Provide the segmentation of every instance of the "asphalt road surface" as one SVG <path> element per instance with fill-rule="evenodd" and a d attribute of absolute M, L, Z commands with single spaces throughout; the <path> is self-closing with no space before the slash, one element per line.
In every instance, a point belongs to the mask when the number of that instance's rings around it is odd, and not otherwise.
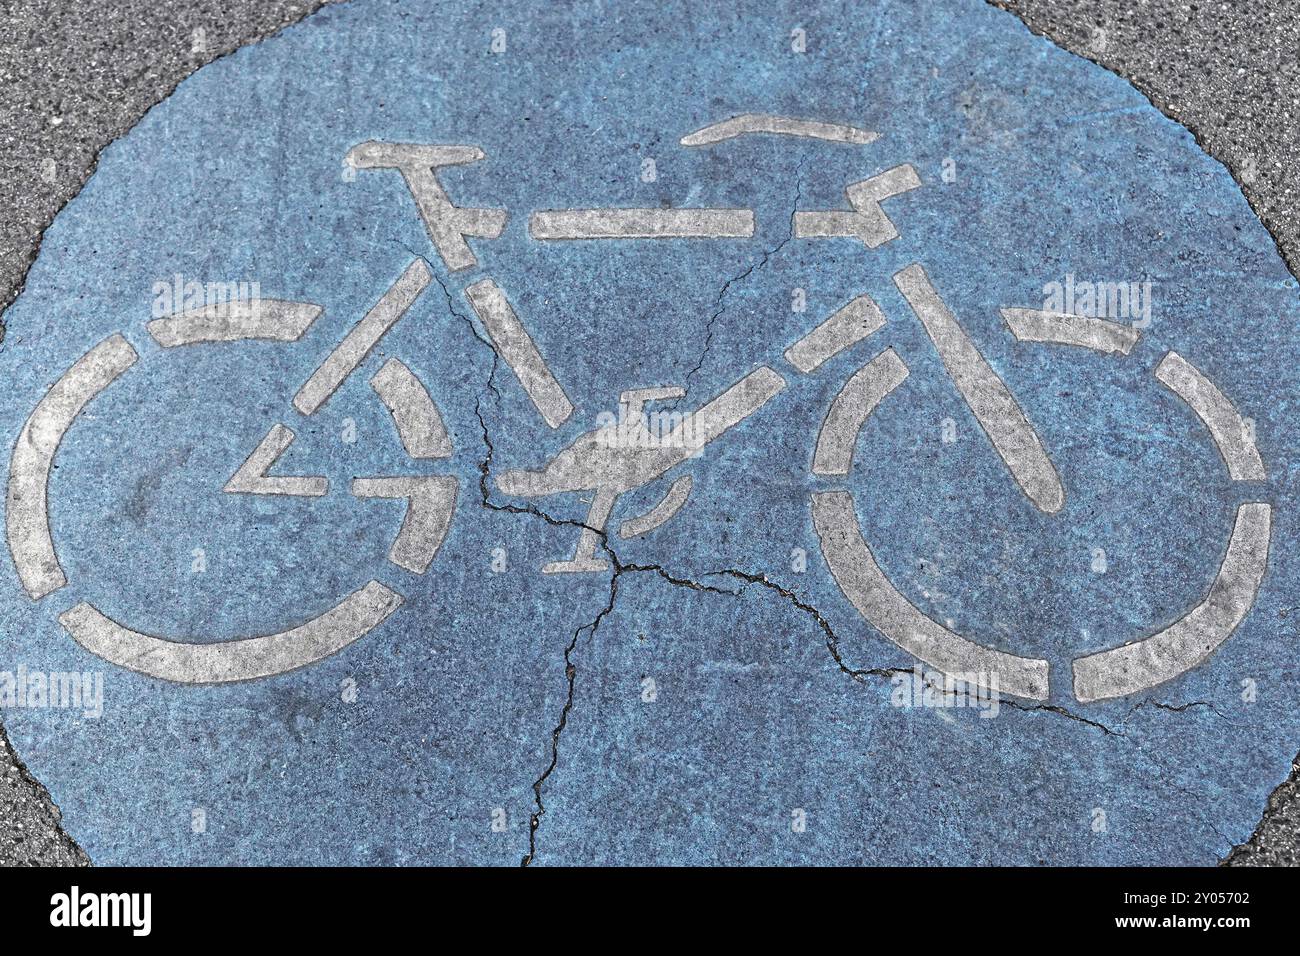
<path fill-rule="evenodd" d="M 315 3 L 238 0 L 202 3 L 171 0 L 89 0 L 73 5 L 13 0 L 0 23 L 0 306 L 16 298 L 48 224 L 93 172 L 100 149 L 124 133 L 189 74 L 223 54 L 266 37 L 317 8 Z M 1295 274 L 1300 264 L 1300 214 L 1294 170 L 1300 167 L 1300 8 L 1275 0 L 1247 5 L 1057 0 L 998 3 L 1023 18 L 1031 29 L 1129 79 L 1157 108 L 1192 131 L 1206 151 L 1229 167 Z M 60 828 L 59 813 L 40 784 L 17 761 L 6 739 L 0 734 L 0 865 L 90 863 Z M 1229 865 L 1300 865 L 1300 770 L 1270 800 L 1253 840 L 1229 854 Z"/>

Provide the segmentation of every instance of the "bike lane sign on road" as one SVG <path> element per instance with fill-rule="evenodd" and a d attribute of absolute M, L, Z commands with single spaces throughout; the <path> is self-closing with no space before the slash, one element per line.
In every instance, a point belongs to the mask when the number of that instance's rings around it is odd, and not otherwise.
<path fill-rule="evenodd" d="M 49 229 L 22 294 L 5 315 L 5 477 L 0 714 L 23 760 L 49 788 L 69 830 L 97 862 L 1212 862 L 1247 836 L 1300 740 L 1290 595 L 1295 581 L 1296 284 L 1228 173 L 1122 80 L 1031 35 L 1014 17 L 980 3 L 843 5 L 485 7 L 365 2 L 338 6 L 200 70 L 103 154 L 94 177 Z"/>

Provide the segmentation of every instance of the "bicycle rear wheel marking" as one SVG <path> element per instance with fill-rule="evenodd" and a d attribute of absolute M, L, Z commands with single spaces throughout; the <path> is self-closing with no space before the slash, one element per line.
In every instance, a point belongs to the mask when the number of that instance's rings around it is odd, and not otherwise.
<path fill-rule="evenodd" d="M 297 342 L 324 310 L 320 306 L 309 303 L 269 299 L 249 299 L 223 303 L 214 303 L 148 322 L 147 329 L 156 342 L 165 349 L 193 344 L 255 340 Z"/>
<path fill-rule="evenodd" d="M 56 555 L 49 523 L 48 506 L 48 484 L 55 457 L 62 439 L 84 407 L 137 361 L 137 353 L 121 334 L 115 334 L 91 349 L 57 380 L 37 405 L 19 435 L 12 454 L 6 516 L 8 544 L 23 587 L 35 601 L 65 586 L 68 582 Z"/>
<path fill-rule="evenodd" d="M 325 496 L 329 489 L 329 480 L 322 476 L 268 476 L 268 472 L 293 442 L 297 436 L 289 429 L 277 422 L 221 490 L 231 494 L 276 495 L 311 497 Z"/>
<path fill-rule="evenodd" d="M 275 634 L 209 643 L 189 643 L 147 635 L 127 628 L 104 615 L 94 605 L 84 602 L 58 617 L 61 624 L 79 645 L 109 662 L 157 678 L 185 684 L 208 684 L 244 681 L 285 673 L 331 656 L 373 630 L 403 603 L 402 596 L 373 580 L 333 608 L 293 628 Z"/>
<path fill-rule="evenodd" d="M 418 460 L 449 458 L 453 449 L 443 421 L 426 388 L 404 363 L 391 357 L 370 380 L 371 386 L 390 413 L 406 454 Z"/>

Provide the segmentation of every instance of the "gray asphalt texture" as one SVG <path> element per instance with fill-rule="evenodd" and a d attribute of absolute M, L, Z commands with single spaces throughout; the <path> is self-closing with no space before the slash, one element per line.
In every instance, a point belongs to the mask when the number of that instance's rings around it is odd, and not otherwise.
<path fill-rule="evenodd" d="M 0 309 L 16 298 L 48 224 L 93 172 L 98 151 L 124 133 L 190 73 L 221 55 L 270 35 L 322 5 L 308 0 L 87 0 L 6 0 L 0 15 Z M 1293 170 L 1300 168 L 1300 8 L 1290 0 L 1257 0 L 1251 3 L 1193 3 L 1174 0 L 992 0 L 1062 46 L 1126 77 L 1165 114 L 1187 126 L 1206 150 L 1230 169 L 1295 274 L 1300 275 L 1300 192 Z M 19 764 L 0 726 L 0 865 L 83 865 L 91 861 L 59 827 L 59 814 L 43 787 Z M 1224 860 L 1229 865 L 1300 865 L 1300 755 L 1289 780 L 1274 791 L 1254 837 Z"/>

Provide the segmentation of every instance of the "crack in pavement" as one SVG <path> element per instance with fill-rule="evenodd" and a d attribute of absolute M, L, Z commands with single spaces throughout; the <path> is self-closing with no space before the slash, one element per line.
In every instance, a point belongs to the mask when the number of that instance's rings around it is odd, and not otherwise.
<path fill-rule="evenodd" d="M 557 518 L 531 504 L 523 506 L 493 502 L 489 485 L 494 450 L 488 426 L 477 403 L 476 410 L 486 451 L 485 457 L 479 461 L 481 505 L 489 510 L 535 517 L 552 526 L 593 531 L 611 563 L 609 599 L 592 621 L 576 629 L 563 654 L 567 690 L 559 718 L 551 732 L 551 758 L 540 776 L 533 782 L 534 808 L 529 821 L 529 848 L 520 865 L 529 866 L 537 859 L 537 838 L 545 808 L 542 790 L 558 766 L 560 745 L 575 703 L 578 668 L 573 659 L 583 632 L 587 632 L 589 643 L 594 640 L 602 622 L 615 610 L 621 575 L 633 573 L 652 573 L 673 586 L 735 598 L 742 597 L 750 584 L 774 593 L 811 618 L 825 636 L 824 645 L 838 669 L 856 682 L 865 683 L 870 676 L 890 680 L 899 675 L 912 673 L 914 668 L 901 666 L 854 668 L 846 662 L 835 629 L 817 607 L 800 598 L 797 593 L 760 574 L 730 567 L 706 572 L 705 577 L 729 577 L 745 584 L 736 592 L 677 575 L 661 565 L 624 562 L 609 541 L 607 529 L 593 527 L 580 520 Z M 1127 738 L 1128 734 L 1054 704 L 1026 703 L 1009 697 L 1000 699 L 1000 703 L 1025 713 L 1040 712 L 1054 715 L 1091 727 L 1110 737 Z M 1174 705 L 1149 698 L 1132 705 L 1122 724 L 1143 707 L 1152 707 L 1168 713 L 1185 713 L 1195 707 L 1207 707 L 1222 717 L 1210 702 L 1195 701 Z"/>
<path fill-rule="evenodd" d="M 689 396 L 692 378 L 700 371 L 711 348 L 716 321 L 727 311 L 726 296 L 732 285 L 741 282 L 764 266 L 794 238 L 794 214 L 797 210 L 803 194 L 802 176 L 808 161 L 806 157 L 797 162 L 795 172 L 795 196 L 789 217 L 790 227 L 786 237 L 771 248 L 763 251 L 759 259 L 753 262 L 742 272 L 726 280 L 715 299 L 715 310 L 706 324 L 704 345 L 693 368 L 689 370 L 683 381 L 683 396 L 664 406 L 671 411 Z"/>

